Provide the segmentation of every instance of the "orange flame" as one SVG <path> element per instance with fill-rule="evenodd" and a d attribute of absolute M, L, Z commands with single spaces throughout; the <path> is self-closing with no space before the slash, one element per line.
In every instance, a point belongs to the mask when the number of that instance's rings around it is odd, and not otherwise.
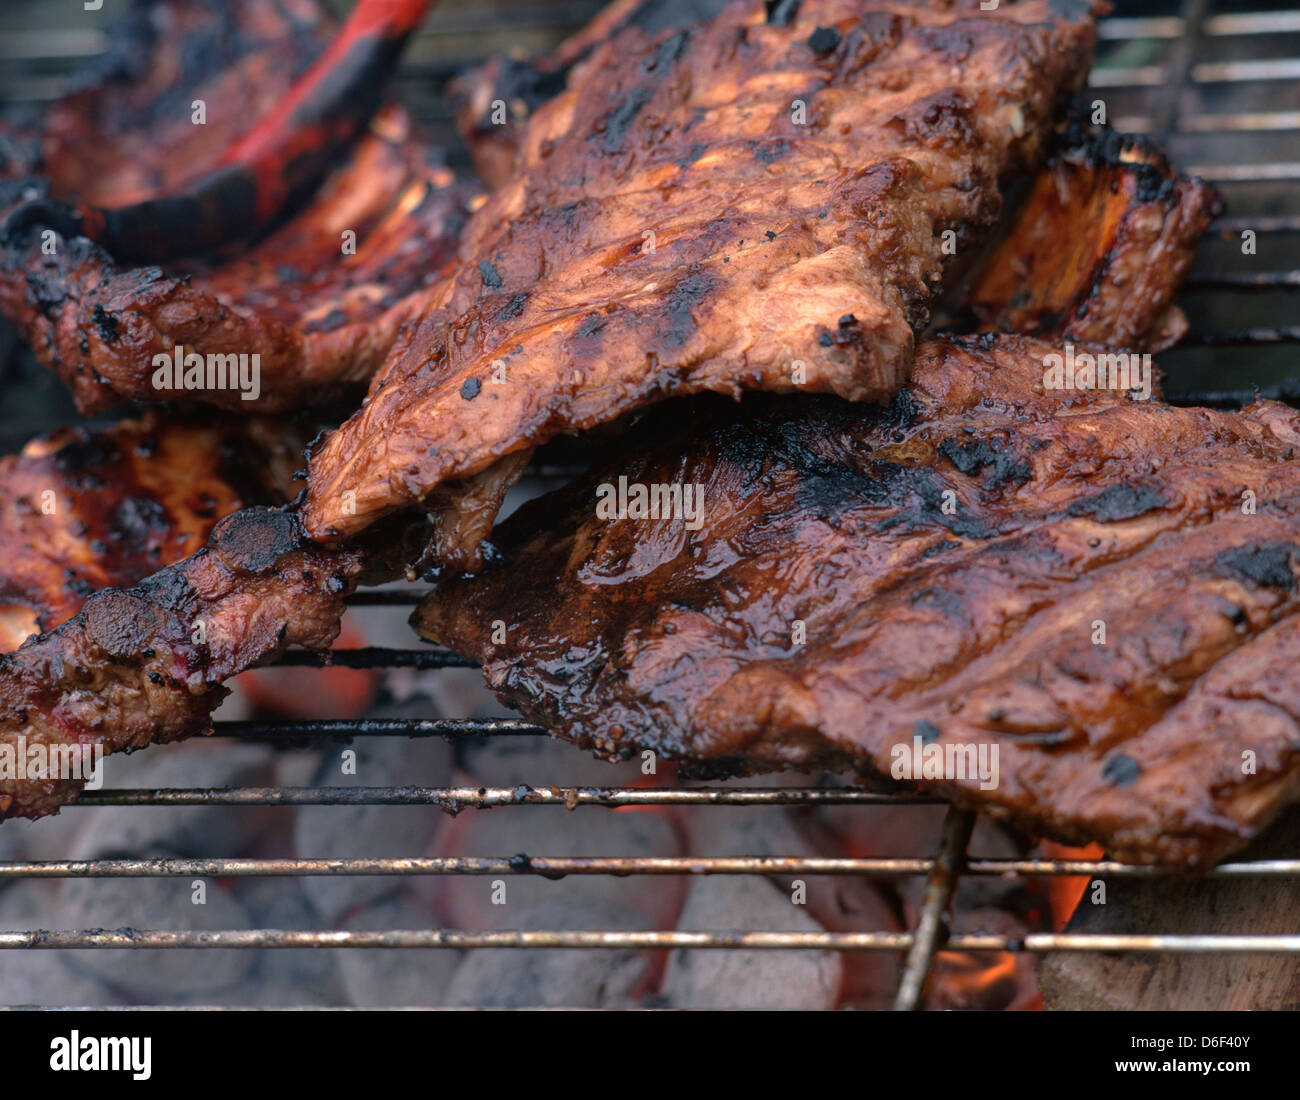
<path fill-rule="evenodd" d="M 1038 995 L 1031 975 L 1022 971 L 1031 964 L 1031 960 L 1021 958 L 1010 952 L 977 952 L 941 951 L 936 955 L 928 1003 L 930 1007 L 944 1009 L 1024 1010 L 1041 1008 L 1041 999 Z"/>
<path fill-rule="evenodd" d="M 1066 876 L 1048 878 L 1048 893 L 1052 916 L 1053 931 L 1059 933 L 1064 929 L 1086 891 L 1091 880 L 1086 876 Z M 1049 841 L 1042 841 L 1041 846 L 1045 858 L 1057 860 L 1098 860 L 1104 855 L 1103 849 L 1094 843 L 1080 848 L 1070 847 Z"/>

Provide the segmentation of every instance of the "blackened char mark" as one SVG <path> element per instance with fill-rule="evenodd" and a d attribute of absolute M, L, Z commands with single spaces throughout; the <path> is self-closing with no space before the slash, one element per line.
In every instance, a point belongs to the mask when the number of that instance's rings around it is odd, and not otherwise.
<path fill-rule="evenodd" d="M 104 310 L 102 306 L 97 304 L 92 312 L 92 320 L 99 332 L 102 339 L 106 342 L 110 342 L 116 338 L 119 326 L 116 317 Z"/>
<path fill-rule="evenodd" d="M 996 535 L 996 528 L 964 507 L 948 514 L 946 493 L 953 489 L 933 468 L 882 461 L 874 461 L 867 464 L 860 492 L 865 500 L 875 507 L 887 509 L 891 512 L 875 526 L 882 533 L 900 527 L 906 530 L 940 526 L 962 539 L 988 539 Z"/>
<path fill-rule="evenodd" d="M 1121 753 L 1115 753 L 1108 758 L 1102 768 L 1102 779 L 1119 787 L 1126 787 L 1132 785 L 1141 775 L 1141 766 L 1133 758 Z"/>
<path fill-rule="evenodd" d="M 628 131 L 637 116 L 654 95 L 654 85 L 666 79 L 673 66 L 686 52 L 690 37 L 690 29 L 683 29 L 665 39 L 643 64 L 642 70 L 649 78 L 650 83 L 633 88 L 628 97 L 605 118 L 602 133 L 602 147 L 606 153 L 616 153 L 620 151 Z"/>
<path fill-rule="evenodd" d="M 262 573 L 272 568 L 282 556 L 304 545 L 306 539 L 296 516 L 288 512 L 262 507 L 252 507 L 243 509 L 226 518 L 213 531 L 211 543 L 223 562 L 232 570 L 252 574 Z"/>
<path fill-rule="evenodd" d="M 1300 560 L 1300 546 L 1283 543 L 1272 543 L 1260 545 L 1234 548 L 1220 553 L 1216 559 L 1216 566 L 1220 572 L 1262 587 L 1271 587 L 1285 590 L 1295 587 L 1297 579 L 1293 564 Z"/>
<path fill-rule="evenodd" d="M 543 104 L 561 93 L 564 89 L 571 66 L 564 66 L 551 71 L 542 71 L 531 62 L 504 57 L 501 62 L 501 73 L 495 86 L 496 98 L 509 102 L 519 101 L 526 105 L 530 114 Z"/>
<path fill-rule="evenodd" d="M 1066 159 L 1098 168 L 1121 168 L 1134 182 L 1134 198 L 1137 203 L 1169 203 L 1174 199 L 1180 178 L 1162 149 L 1141 135 L 1118 132 L 1091 122 L 1091 104 L 1078 96 L 1069 102 L 1064 122 L 1056 142 Z"/>
<path fill-rule="evenodd" d="M 702 143 L 695 143 L 690 148 L 685 155 L 674 161 L 675 165 L 684 170 L 689 168 L 693 164 L 707 151 L 707 146 Z"/>
<path fill-rule="evenodd" d="M 906 388 L 900 390 L 885 408 L 881 417 L 881 425 L 884 430 L 903 431 L 910 428 L 916 422 L 920 409 L 910 389 Z"/>
<path fill-rule="evenodd" d="M 152 532 L 166 533 L 168 529 L 169 514 L 165 506 L 158 500 L 148 496 L 133 496 L 119 502 L 111 514 L 108 526 L 109 537 L 128 546 L 143 545 L 150 537 Z"/>
<path fill-rule="evenodd" d="M 637 88 L 617 107 L 606 118 L 603 125 L 602 146 L 606 153 L 615 153 L 620 150 L 627 132 L 638 113 L 649 101 L 653 92 L 646 88 Z"/>
<path fill-rule="evenodd" d="M 1116 522 L 1128 520 L 1170 506 L 1171 501 L 1162 489 L 1156 486 L 1134 485 L 1127 482 L 1120 482 L 1106 488 L 1096 495 L 1073 502 L 1067 510 L 1071 516 L 1090 516 L 1102 522 Z"/>
<path fill-rule="evenodd" d="M 777 139 L 779 140 L 761 142 L 755 141 L 750 143 L 754 151 L 755 158 L 762 164 L 771 164 L 784 158 L 789 154 L 790 148 L 788 141 Z"/>
<path fill-rule="evenodd" d="M 927 720 L 921 719 L 916 722 L 913 729 L 914 735 L 920 738 L 923 744 L 930 744 L 940 739 L 940 730 L 935 724 Z"/>
<path fill-rule="evenodd" d="M 528 293 L 518 293 L 513 296 L 497 315 L 496 319 L 498 323 L 512 320 L 521 314 L 528 298 Z"/>
<path fill-rule="evenodd" d="M 141 653 L 165 627 L 166 614 L 140 591 L 108 589 L 91 597 L 78 616 L 84 623 L 87 637 L 112 659 L 136 664 L 141 662 Z"/>
<path fill-rule="evenodd" d="M 649 74 L 653 74 L 660 80 L 665 78 L 668 72 L 686 52 L 690 36 L 690 29 L 682 29 L 665 39 L 654 53 L 645 62 L 644 69 Z"/>
<path fill-rule="evenodd" d="M 55 276 L 45 274 L 39 271 L 29 271 L 26 275 L 26 282 L 28 293 L 33 304 L 42 315 L 51 319 L 67 299 L 67 292 L 63 283 Z"/>
<path fill-rule="evenodd" d="M 669 324 L 663 338 L 670 347 L 682 347 L 696 331 L 697 323 L 693 313 L 694 308 L 703 302 L 717 288 L 714 279 L 700 271 L 692 271 L 677 283 L 668 297 L 667 308 Z"/>
<path fill-rule="evenodd" d="M 822 54 L 831 52 L 838 46 L 841 40 L 840 34 L 832 28 L 817 27 L 807 40 L 808 47 L 815 53 Z"/>
<path fill-rule="evenodd" d="M 1010 482 L 1025 482 L 1032 476 L 1032 466 L 1025 460 L 1021 459 L 1008 443 L 985 438 L 965 441 L 950 438 L 940 443 L 938 450 L 946 458 L 964 475 L 974 476 L 986 467 L 990 468 L 984 480 L 985 486 L 990 489 L 998 489 Z"/>

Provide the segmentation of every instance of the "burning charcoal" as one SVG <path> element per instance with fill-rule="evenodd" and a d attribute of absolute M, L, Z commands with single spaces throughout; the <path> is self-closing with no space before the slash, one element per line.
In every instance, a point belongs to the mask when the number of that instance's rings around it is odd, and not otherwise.
<path fill-rule="evenodd" d="M 520 807 L 483 812 L 467 810 L 438 835 L 438 856 L 514 856 L 523 848 L 529 856 L 560 856 L 659 857 L 681 855 L 680 839 L 670 816 L 654 810 L 611 810 L 581 807 L 572 812 L 556 807 Z M 640 928 L 671 927 L 681 906 L 683 883 L 678 877 L 650 877 L 572 876 L 558 882 L 531 875 L 439 877 L 433 884 L 438 915 L 449 926 L 474 929 L 525 928 L 525 911 L 558 897 L 579 909 L 607 901 L 620 903 L 642 914 Z"/>
<path fill-rule="evenodd" d="M 575 752 L 572 746 L 543 737 L 514 738 L 482 738 L 462 745 L 458 754 L 460 763 L 476 783 L 492 786 L 514 786 L 518 784 L 574 786 L 631 786 L 645 783 L 648 777 L 643 775 L 639 761 L 611 763 L 600 760 L 584 752 Z M 494 703 L 491 713 L 500 713 L 500 704 Z M 481 672 L 471 670 L 481 683 Z"/>
<path fill-rule="evenodd" d="M 243 905 L 211 879 L 143 878 L 68 879 L 61 884 L 55 912 L 62 927 L 76 929 L 113 928 L 200 930 L 253 928 L 252 917 Z M 130 1003 L 170 1003 L 193 996 L 203 1001 L 219 991 L 235 988 L 245 981 L 255 960 L 249 952 L 238 950 L 95 949 L 58 952 L 58 956 L 74 974 L 94 977 L 112 985 Z M 136 852 L 139 858 L 155 858 L 166 853 L 155 850 Z M 195 904 L 196 882 L 202 883 L 203 904 Z"/>
<path fill-rule="evenodd" d="M 837 1005 L 843 972 L 842 960 L 836 953 L 801 950 L 675 950 L 670 956 L 663 991 L 671 1007 L 691 1009 L 828 1009 Z M 716 876 L 693 881 L 678 928 L 684 930 L 821 932 L 823 928 L 802 907 L 792 904 L 789 896 L 766 880 L 747 877 Z"/>
<path fill-rule="evenodd" d="M 1020 1010 L 1042 1007 L 1038 992 L 1039 957 L 1027 952 L 966 952 L 940 951 L 935 958 L 927 988 L 926 1007 L 932 1009 Z M 951 932 L 958 934 L 992 933 L 1019 941 L 1030 929 L 1010 913 L 1000 908 L 971 908 L 961 903 L 961 895 L 972 882 L 968 877 L 961 882 L 951 920 Z"/>
<path fill-rule="evenodd" d="M 832 834 L 789 808 L 734 809 L 722 815 L 705 807 L 694 811 L 690 820 L 691 852 L 701 856 L 768 856 L 841 858 L 849 854 Z M 822 927 L 834 931 L 882 932 L 900 930 L 899 924 L 878 884 L 858 876 L 780 875 L 769 879 L 790 898 L 796 880 L 802 882 L 807 914 Z M 844 974 L 841 998 L 859 1008 L 888 1008 L 898 983 L 898 958 L 887 952 L 852 953 L 841 957 Z"/>
<path fill-rule="evenodd" d="M 59 813 L 37 821 L 20 818 L 9 819 L 0 824 L 0 837 L 9 838 L 7 842 L 13 844 L 14 858 L 37 860 L 64 860 L 83 828 L 88 807 L 63 807 Z M 115 785 L 106 780 L 105 785 Z"/>
<path fill-rule="evenodd" d="M 389 694 L 400 703 L 420 702 L 420 717 L 435 718 L 495 717 L 508 713 L 487 689 L 478 670 L 471 668 L 449 668 L 426 671 L 395 669 L 385 675 L 384 684 Z M 402 622 L 403 635 L 390 641 L 375 643 L 407 648 L 412 644 L 409 628 Z"/>
<path fill-rule="evenodd" d="M 209 1003 L 270 1006 L 315 1005 L 338 1006 L 348 1003 L 341 980 L 339 952 L 330 950 L 267 949 L 248 953 L 254 957 L 254 966 L 249 978 L 223 995 L 211 998 Z M 249 877 L 235 881 L 234 895 L 249 911 L 255 927 L 261 928 L 314 930 L 322 927 L 321 919 L 297 879 Z"/>
<path fill-rule="evenodd" d="M 148 806 L 107 806 L 83 808 L 68 814 L 82 824 L 75 837 L 60 858 L 85 859 L 135 855 L 145 849 L 158 849 L 173 855 L 227 857 L 241 853 L 253 844 L 274 812 L 269 808 L 232 808 L 217 806 L 173 806 L 164 811 Z M 153 789 L 261 785 L 272 781 L 272 750 L 265 745 L 224 742 L 213 743 L 193 742 L 162 747 L 146 752 L 104 758 L 104 787 Z"/>
<path fill-rule="evenodd" d="M 815 816 L 819 826 L 829 832 L 847 855 L 857 857 L 930 858 L 941 845 L 942 827 L 947 810 L 945 805 L 885 805 L 864 807 L 851 805 L 820 807 Z M 1025 856 L 1028 846 L 1005 826 L 985 816 L 977 817 L 969 848 L 970 854 L 989 859 L 1009 859 Z M 964 879 L 956 904 L 968 908 L 1004 904 L 1011 895 L 1025 892 L 1023 880 L 1006 880 L 989 876 L 971 876 Z M 897 896 L 910 926 L 916 920 L 925 884 L 924 876 L 907 876 L 889 880 L 886 887 Z"/>
<path fill-rule="evenodd" d="M 0 862 L 17 860 L 22 858 L 22 838 L 17 830 L 0 828 Z M 14 880 L 0 880 L 0 891 L 7 885 Z"/>
<path fill-rule="evenodd" d="M 649 962 L 645 951 L 600 948 L 587 950 L 486 949 L 469 952 L 454 975 L 446 997 L 448 1006 L 509 1007 L 624 1008 L 633 1005 L 635 992 L 645 984 Z M 608 930 L 633 930 L 645 927 L 640 913 L 626 906 L 606 900 L 581 901 L 568 896 L 549 900 L 520 913 L 516 926 L 527 929 Z"/>
<path fill-rule="evenodd" d="M 461 961 L 461 952 L 450 949 L 417 950 L 345 949 L 337 952 L 344 990 L 349 1003 L 358 1007 L 439 1006 L 443 1004 L 449 984 Z M 379 900 L 345 922 L 346 928 L 364 930 L 429 929 L 435 924 L 431 914 L 408 899 L 394 897 Z"/>
<path fill-rule="evenodd" d="M 304 858 L 360 858 L 416 856 L 424 854 L 443 815 L 431 806 L 302 806 L 297 815 L 294 831 L 295 855 Z M 352 745 L 326 748 L 313 781 L 314 785 L 340 786 L 445 785 L 450 778 L 450 749 L 444 742 L 425 739 L 370 738 Z M 391 878 L 372 876 L 323 876 L 304 879 L 304 890 L 327 922 L 336 922 L 349 910 L 393 891 L 396 884 Z M 355 752 L 355 775 L 343 772 L 352 758 L 343 755 Z"/>
<path fill-rule="evenodd" d="M 119 1003 L 121 999 L 110 987 L 92 975 L 72 972 L 61 961 L 62 952 L 17 949 L 0 951 L 0 1000 L 6 1006 L 40 1005 L 45 1006 L 99 1006 Z M 54 881 L 25 880 L 0 893 L 0 930 L 21 930 L 39 927 L 49 927 L 56 912 L 57 885 Z"/>

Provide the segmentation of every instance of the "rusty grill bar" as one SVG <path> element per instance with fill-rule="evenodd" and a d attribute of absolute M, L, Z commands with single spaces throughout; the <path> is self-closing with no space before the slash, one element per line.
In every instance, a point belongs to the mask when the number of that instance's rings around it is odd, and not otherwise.
<path fill-rule="evenodd" d="M 986 952 L 1300 953 L 1300 935 L 1213 935 L 949 934 L 945 912 L 962 876 L 1129 879 L 1168 876 L 1161 868 L 1087 859 L 980 859 L 966 852 L 975 816 L 950 806 L 938 851 L 930 858 L 632 857 L 494 857 L 313 859 L 119 859 L 0 862 L 0 880 L 90 878 L 514 875 L 812 875 L 925 876 L 926 886 L 915 928 L 905 932 L 484 931 L 435 929 L 363 931 L 258 929 L 209 931 L 105 929 L 0 932 L 0 949 L 440 948 L 893 951 L 907 954 L 893 1006 L 901 1010 L 920 1009 L 935 956 L 942 951 Z M 1294 80 L 1300 76 L 1300 57 L 1200 61 L 1197 47 L 1231 39 L 1293 35 L 1300 55 L 1300 11 L 1211 14 L 1212 0 L 1184 0 L 1179 16 L 1109 18 L 1100 22 L 1101 45 L 1143 39 L 1170 43 L 1162 64 L 1095 68 L 1092 89 L 1162 89 L 1149 116 L 1116 116 L 1115 129 L 1156 135 L 1264 134 L 1300 130 L 1300 110 L 1182 114 L 1180 106 L 1188 88 Z M 193 806 L 430 805 L 450 812 L 517 806 L 768 806 L 942 804 L 940 799 L 834 787 L 752 788 L 532 787 L 263 787 L 101 790 L 84 792 L 75 806 Z M 543 728 L 516 720 L 330 719 L 276 722 L 218 721 L 214 737 L 350 740 L 356 737 L 544 737 Z M 96 32 L 65 30 L 7 35 L 0 52 L 15 76 L 0 77 L 0 100 L 38 102 L 58 96 L 66 83 L 60 69 L 102 50 L 105 40 Z M 500 16 L 488 11 L 435 11 L 399 75 L 403 94 L 435 129 L 450 117 L 436 90 L 459 66 L 444 58 L 443 39 L 501 30 Z M 474 663 L 435 648 L 365 648 L 335 651 L 325 659 L 299 652 L 286 654 L 281 665 L 423 670 L 474 667 Z M 1181 165 L 1210 180 L 1239 186 L 1300 179 L 1300 160 Z M 1255 274 L 1196 275 L 1187 290 L 1243 295 L 1300 290 L 1300 269 Z M 1300 343 L 1300 325 L 1282 323 L 1189 334 L 1182 347 L 1249 347 Z M 599 9 L 600 3 L 563 3 L 512 10 L 511 28 L 557 32 L 574 28 Z M 1263 235 L 1300 233 L 1300 211 L 1222 217 L 1209 233 L 1231 240 L 1247 228 Z M 1258 393 L 1297 403 L 1300 378 L 1252 389 L 1186 390 L 1175 395 L 1179 403 L 1242 404 Z M 1211 879 L 1300 878 L 1300 858 L 1225 863 L 1206 874 Z M 405 587 L 357 593 L 351 606 L 410 608 L 423 593 Z"/>

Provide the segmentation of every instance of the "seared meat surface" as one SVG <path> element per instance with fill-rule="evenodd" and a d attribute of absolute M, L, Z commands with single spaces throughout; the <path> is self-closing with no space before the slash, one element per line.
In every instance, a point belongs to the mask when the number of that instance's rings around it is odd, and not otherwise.
<path fill-rule="evenodd" d="M 945 232 L 960 252 L 999 215 L 999 177 L 1032 167 L 1060 98 L 1081 83 L 1095 30 L 1089 5 L 1028 0 L 981 12 L 978 0 L 857 3 L 846 0 L 803 0 L 787 19 L 759 0 L 736 0 L 710 23 L 649 34 L 633 23 L 598 45 L 570 75 L 567 88 L 527 120 L 516 171 L 471 220 L 461 246 L 456 276 L 439 289 L 375 378 L 365 405 L 313 457 L 304 524 L 317 540 L 348 536 L 386 514 L 417 505 L 444 482 L 462 480 L 560 433 L 582 431 L 667 397 L 702 391 L 830 392 L 852 400 L 886 400 L 902 384 L 945 261 Z"/>
<path fill-rule="evenodd" d="M 246 505 L 283 503 L 292 493 L 292 475 L 305 439 L 287 424 L 255 418 L 221 419 L 202 423 L 152 412 L 99 430 L 64 429 L 31 441 L 20 454 L 0 459 L 0 653 L 15 650 L 28 635 L 48 630 L 76 614 L 90 593 L 109 587 L 126 587 L 202 548 L 216 521 Z"/>
<path fill-rule="evenodd" d="M 1244 843 L 1300 791 L 1300 683 L 1293 673 L 1300 631 L 1300 412 L 1264 401 L 1237 413 L 1172 407 L 1113 390 L 1044 389 L 1045 359 L 1063 347 L 1027 338 L 990 336 L 926 342 L 909 387 L 883 412 L 824 398 L 746 398 L 741 411 L 692 401 L 647 418 L 613 459 L 567 489 L 527 504 L 497 530 L 492 564 L 478 577 L 444 579 L 416 614 L 419 632 L 481 662 L 497 695 L 562 736 L 611 757 L 650 747 L 707 774 L 818 767 L 857 768 L 867 779 L 919 779 L 893 771 L 901 746 L 998 752 L 998 776 L 989 790 L 975 770 L 922 784 L 958 803 L 1071 842 L 1099 841 L 1116 858 L 1204 868 Z M 697 487 L 695 516 L 601 519 L 596 507 L 622 485 Z M 496 621 L 505 623 L 505 643 L 492 644 Z"/>
<path fill-rule="evenodd" d="M 306 540 L 294 512 L 250 507 L 220 521 L 203 550 L 128 589 L 109 589 L 91 596 L 77 616 L 0 658 L 0 760 L 41 745 L 48 754 L 56 747 L 101 746 L 105 754 L 172 741 L 211 730 L 211 713 L 226 695 L 223 680 L 273 659 L 291 645 L 326 650 L 336 637 L 346 598 L 371 568 L 384 578 L 384 557 L 401 540 L 379 540 L 384 554 L 370 555 L 362 547 L 330 551 Z M 74 797 L 83 784 L 77 778 L 21 778 L 0 773 L 0 818 L 46 816 Z"/>
<path fill-rule="evenodd" d="M 562 92 L 570 71 L 603 42 L 632 25 L 651 35 L 711 20 L 726 4 L 727 0 L 614 0 L 581 30 L 564 41 L 549 54 L 532 60 L 505 56 L 497 57 L 460 75 L 448 85 L 447 95 L 455 114 L 458 129 L 470 151 L 478 177 L 493 190 L 506 182 L 514 169 L 524 121 L 543 104 Z M 776 13 L 773 20 L 780 23 L 785 16 Z"/>
<path fill-rule="evenodd" d="M 1175 171 L 1162 152 L 1141 137 L 1088 129 L 1075 120 L 1062 136 L 1060 148 L 1032 181 L 1026 198 L 971 279 L 966 304 L 982 328 L 1027 334 L 1053 332 L 1075 340 L 1159 351 L 1177 342 L 1186 331 L 1187 321 L 1172 299 L 1191 268 L 1199 239 L 1223 205 L 1213 186 Z"/>
<path fill-rule="evenodd" d="M 0 314 L 12 321 L 45 364 L 69 386 L 81 410 L 93 413 L 129 400 L 195 400 L 245 413 L 281 410 L 330 400 L 349 390 L 360 390 L 387 353 L 401 322 L 416 314 L 430 287 L 444 278 L 477 189 L 458 182 L 397 107 L 382 112 L 310 202 L 259 242 L 232 254 L 148 267 L 125 266 L 85 237 L 56 238 L 52 255 L 36 228 L 0 246 Z M 31 139 L 10 138 L 15 151 L 0 171 L 0 214 L 41 195 L 111 207 L 140 200 L 209 170 L 231 139 L 286 92 L 287 81 L 309 63 L 319 46 L 315 5 L 298 0 L 281 8 L 242 2 L 230 6 L 184 0 L 156 6 L 119 48 L 119 65 L 102 81 L 55 104 Z M 155 357 L 177 346 L 200 356 L 259 355 L 259 379 L 222 387 L 172 374 L 156 377 Z M 191 122 L 191 101 L 205 97 L 212 122 L 201 127 Z"/>

